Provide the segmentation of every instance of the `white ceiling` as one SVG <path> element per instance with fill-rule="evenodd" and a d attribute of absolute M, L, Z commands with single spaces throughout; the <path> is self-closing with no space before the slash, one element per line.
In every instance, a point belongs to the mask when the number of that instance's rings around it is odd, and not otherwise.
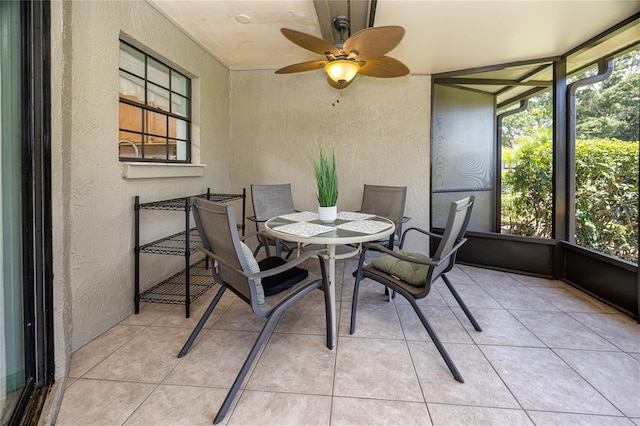
<path fill-rule="evenodd" d="M 401 61 L 408 66 L 412 74 L 431 74 L 561 55 L 630 16 L 640 11 L 640 0 L 506 0 L 496 1 L 474 0 L 377 0 L 374 26 L 399 25 L 406 29 L 405 39 L 388 55 Z M 178 25 L 204 48 L 231 70 L 277 69 L 291 64 L 323 58 L 295 45 L 283 37 L 279 30 L 284 27 L 308 33 L 322 38 L 321 30 L 331 23 L 319 22 L 317 8 L 328 0 L 257 0 L 249 1 L 211 0 L 147 0 Z M 353 9 L 362 0 L 351 0 Z"/>

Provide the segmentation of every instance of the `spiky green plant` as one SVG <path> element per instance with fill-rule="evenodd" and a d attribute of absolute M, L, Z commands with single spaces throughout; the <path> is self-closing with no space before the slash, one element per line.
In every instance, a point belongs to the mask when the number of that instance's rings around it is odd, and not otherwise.
<path fill-rule="evenodd" d="M 320 147 L 317 158 L 313 158 L 312 161 L 317 184 L 317 199 L 321 207 L 330 207 L 336 205 L 338 196 L 338 190 L 337 173 L 335 155 L 332 149 L 330 156 L 322 147 Z"/>

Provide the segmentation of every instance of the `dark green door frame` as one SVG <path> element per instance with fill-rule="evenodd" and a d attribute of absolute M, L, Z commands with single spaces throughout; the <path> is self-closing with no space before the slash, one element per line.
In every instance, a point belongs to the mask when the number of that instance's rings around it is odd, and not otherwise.
<path fill-rule="evenodd" d="M 50 79 L 50 1 L 25 0 L 20 2 L 21 14 L 21 70 L 22 174 L 22 235 L 25 367 L 27 382 L 17 407 L 8 424 L 36 424 L 46 397 L 49 386 L 54 382 L 55 367 L 54 352 L 53 313 L 52 230 L 51 185 Z"/>

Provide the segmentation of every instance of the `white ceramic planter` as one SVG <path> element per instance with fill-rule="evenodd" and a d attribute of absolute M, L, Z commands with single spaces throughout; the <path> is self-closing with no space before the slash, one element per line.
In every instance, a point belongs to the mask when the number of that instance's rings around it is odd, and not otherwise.
<path fill-rule="evenodd" d="M 337 206 L 332 206 L 330 207 L 318 207 L 318 211 L 319 219 L 324 223 L 331 223 L 335 221 L 337 217 Z"/>

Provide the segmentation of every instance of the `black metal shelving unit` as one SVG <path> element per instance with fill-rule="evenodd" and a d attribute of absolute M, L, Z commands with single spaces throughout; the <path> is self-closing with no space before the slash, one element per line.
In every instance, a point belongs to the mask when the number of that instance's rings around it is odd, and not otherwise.
<path fill-rule="evenodd" d="M 242 200 L 242 222 L 238 227 L 241 232 L 245 234 L 246 198 L 246 189 L 240 194 L 231 194 L 211 193 L 208 188 L 207 193 L 197 195 L 144 203 L 140 203 L 140 197 L 135 195 L 135 294 L 134 298 L 135 314 L 139 313 L 140 302 L 175 304 L 184 304 L 186 318 L 190 317 L 190 304 L 215 284 L 208 268 L 208 258 L 192 265 L 190 256 L 199 251 L 202 244 L 196 228 L 191 225 L 190 215 L 194 198 L 202 198 L 224 204 Z M 142 245 L 140 243 L 140 210 L 155 210 L 178 211 L 184 212 L 185 230 Z M 140 253 L 146 253 L 185 256 L 185 268 L 141 293 L 140 292 Z"/>

